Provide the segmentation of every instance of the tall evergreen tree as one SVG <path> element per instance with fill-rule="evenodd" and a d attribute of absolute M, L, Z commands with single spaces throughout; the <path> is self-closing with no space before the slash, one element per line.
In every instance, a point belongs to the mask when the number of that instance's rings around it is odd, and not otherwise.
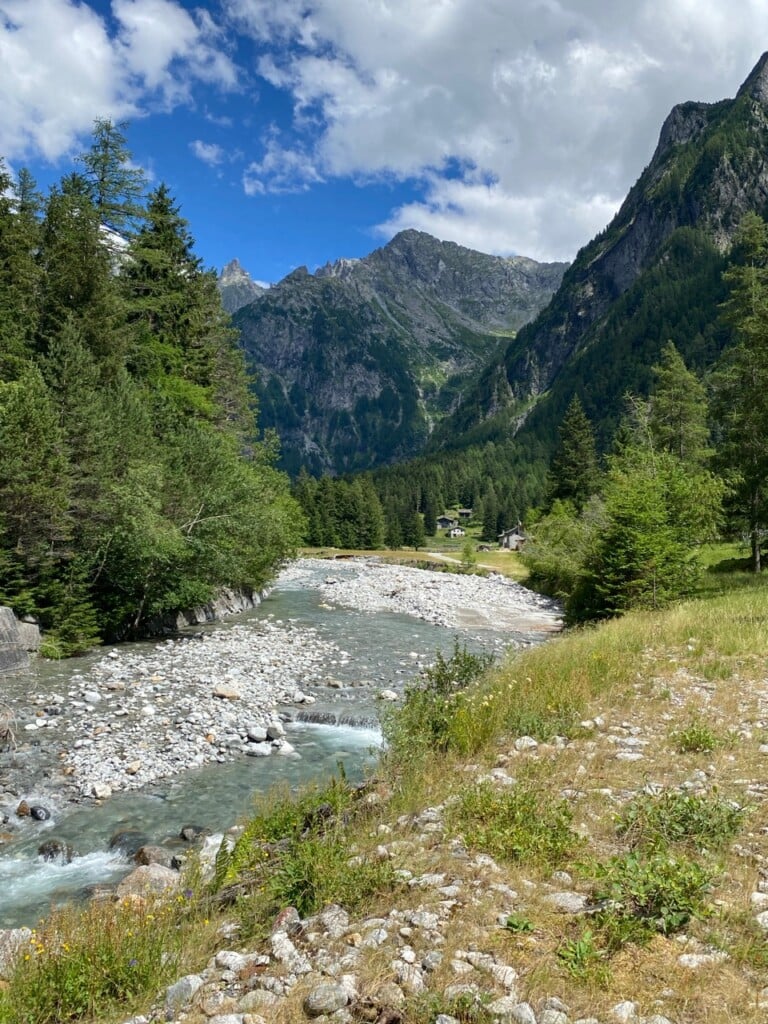
<path fill-rule="evenodd" d="M 669 340 L 662 350 L 660 362 L 653 369 L 655 384 L 649 407 L 649 427 L 656 449 L 667 450 L 687 464 L 701 466 L 711 454 L 708 444 L 709 436 L 707 399 L 704 386 L 697 376 L 688 369 L 673 342 Z"/>
<path fill-rule="evenodd" d="M 718 411 L 723 437 L 719 452 L 720 463 L 729 471 L 734 509 L 746 528 L 750 543 L 752 570 L 759 573 L 762 566 L 761 543 L 768 524 L 768 358 L 768 225 L 756 214 L 747 214 L 741 223 L 736 242 L 735 261 L 725 275 L 731 293 L 723 308 L 723 315 L 735 332 L 735 343 L 722 357 L 716 384 Z"/>
<path fill-rule="evenodd" d="M 574 395 L 570 402 L 558 432 L 559 443 L 551 464 L 549 474 L 547 503 L 548 507 L 556 500 L 571 501 L 578 511 L 582 508 L 590 496 L 596 492 L 599 478 L 594 433 L 578 396 Z"/>
<path fill-rule="evenodd" d="M 91 147 L 77 159 L 83 168 L 83 174 L 88 186 L 88 192 L 101 224 L 121 234 L 143 216 L 143 200 L 146 189 L 146 176 L 142 170 L 132 165 L 125 134 L 127 122 L 114 123 L 108 119 L 99 118 L 94 121 Z"/>

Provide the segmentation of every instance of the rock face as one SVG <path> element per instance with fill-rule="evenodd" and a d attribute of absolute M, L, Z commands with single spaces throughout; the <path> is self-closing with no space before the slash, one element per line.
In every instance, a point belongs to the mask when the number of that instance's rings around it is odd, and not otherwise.
<path fill-rule="evenodd" d="M 390 243 L 361 260 L 339 260 L 311 274 L 301 267 L 234 316 L 249 362 L 258 377 L 261 425 L 276 428 L 281 438 L 284 464 L 290 470 L 304 464 L 315 470 L 342 471 L 367 468 L 411 456 L 422 450 L 434 427 L 456 404 L 468 379 L 476 374 L 504 337 L 510 338 L 546 304 L 562 278 L 566 264 L 540 264 L 522 257 L 507 259 L 483 254 L 411 229 L 398 234 Z"/>
<path fill-rule="evenodd" d="M 222 304 L 226 312 L 232 314 L 241 308 L 252 302 L 264 293 L 266 289 L 255 282 L 241 265 L 237 259 L 233 259 L 223 269 L 219 278 L 218 283 Z"/>
<path fill-rule="evenodd" d="M 15 672 L 28 667 L 29 661 L 27 653 L 20 636 L 17 622 L 11 609 L 6 607 L 0 607 L 0 676 L 6 673 Z"/>
<path fill-rule="evenodd" d="M 656 151 L 609 226 L 581 250 L 548 307 L 488 366 L 477 388 L 467 396 L 464 418 L 459 415 L 450 425 L 454 432 L 466 430 L 506 409 L 530 408 L 530 399 L 557 387 L 561 373 L 571 374 L 570 386 L 607 372 L 612 353 L 608 351 L 581 369 L 579 377 L 570 372 L 576 358 L 598 348 L 608 328 L 616 328 L 617 317 L 628 324 L 637 310 L 622 300 L 643 275 L 650 275 L 671 260 L 679 269 L 678 280 L 693 276 L 698 258 L 712 254 L 716 257 L 729 249 L 740 220 L 747 211 L 764 211 L 768 202 L 768 56 L 764 54 L 734 99 L 711 103 L 686 102 L 673 108 L 662 127 Z M 639 356 L 652 366 L 659 349 Z M 689 250 L 680 256 L 674 252 L 685 240 Z M 615 388 L 618 400 L 627 386 L 626 380 Z M 659 344 L 671 336 L 668 324 Z"/>

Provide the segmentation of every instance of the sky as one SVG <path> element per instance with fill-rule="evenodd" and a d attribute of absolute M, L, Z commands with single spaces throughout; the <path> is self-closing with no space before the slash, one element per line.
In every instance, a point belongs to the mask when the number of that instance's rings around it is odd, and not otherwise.
<path fill-rule="evenodd" d="M 45 188 L 73 168 L 73 159 L 86 148 L 94 118 L 127 121 L 128 147 L 153 184 L 167 183 L 186 217 L 204 265 L 219 268 L 235 256 L 257 281 L 275 282 L 302 264 L 314 269 L 332 259 L 363 256 L 405 228 L 415 228 L 484 252 L 566 261 L 609 221 L 654 151 L 662 122 L 673 105 L 688 100 L 712 101 L 733 96 L 768 44 L 768 4 L 763 0 L 195 0 L 0 0 L 0 154 L 13 172 L 26 165 Z"/>

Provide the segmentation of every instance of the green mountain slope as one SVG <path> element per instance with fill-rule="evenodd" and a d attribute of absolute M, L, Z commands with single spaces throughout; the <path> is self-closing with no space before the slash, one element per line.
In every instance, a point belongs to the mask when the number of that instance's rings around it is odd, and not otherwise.
<path fill-rule="evenodd" d="M 492 360 L 452 418 L 432 440 L 433 449 L 507 437 L 511 432 L 553 439 L 555 426 L 573 392 L 579 392 L 603 439 L 609 436 L 618 416 L 617 403 L 627 389 L 646 392 L 650 368 L 665 341 L 672 338 L 685 357 L 699 366 L 708 366 L 725 341 L 717 322 L 717 305 L 722 296 L 718 278 L 737 225 L 747 211 L 765 212 L 768 207 L 768 55 L 763 56 L 734 99 L 711 104 L 685 103 L 674 108 L 663 125 L 657 150 L 608 228 L 581 250 L 548 307 Z"/>

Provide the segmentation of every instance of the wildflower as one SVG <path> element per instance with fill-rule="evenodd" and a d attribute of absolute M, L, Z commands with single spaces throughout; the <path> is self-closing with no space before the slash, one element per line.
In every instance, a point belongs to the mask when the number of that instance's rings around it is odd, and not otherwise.
<path fill-rule="evenodd" d="M 131 968 L 136 967 L 138 963 L 138 959 L 136 958 L 131 958 L 128 963 L 128 966 Z"/>

